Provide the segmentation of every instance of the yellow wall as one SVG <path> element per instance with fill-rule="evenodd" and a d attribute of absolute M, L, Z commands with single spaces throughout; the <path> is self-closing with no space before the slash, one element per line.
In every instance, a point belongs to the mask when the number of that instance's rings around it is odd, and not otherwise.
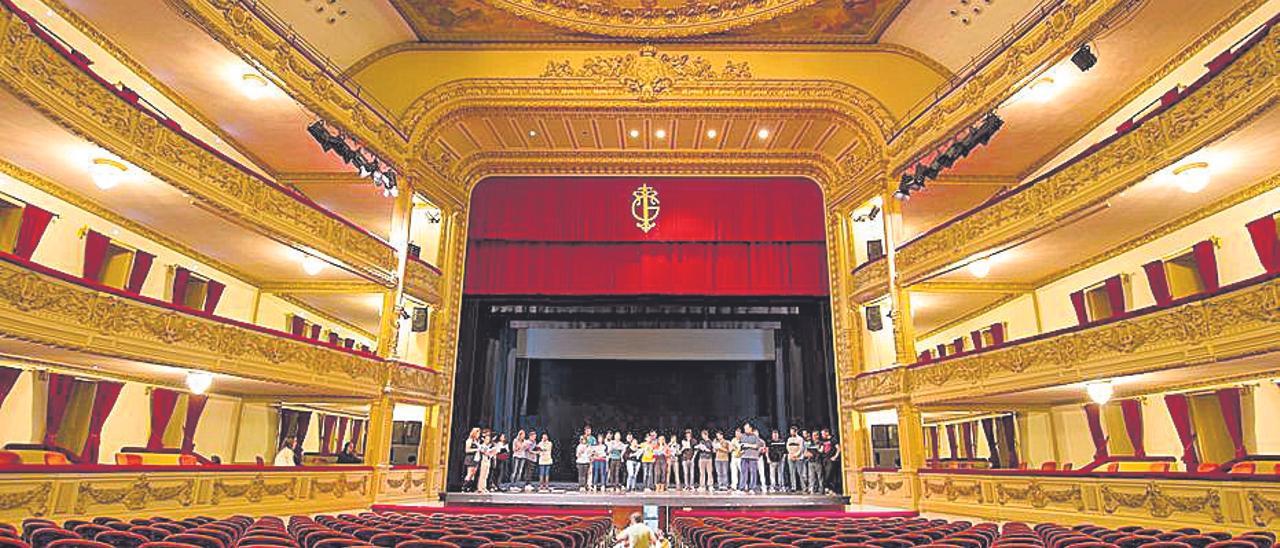
<path fill-rule="evenodd" d="M 869 304 L 879 306 L 884 328 L 877 332 L 872 332 L 865 328 L 865 313 L 866 307 L 860 307 L 857 312 L 863 316 L 861 320 L 863 341 L 862 347 L 864 356 L 864 371 L 872 371 L 887 368 L 895 365 L 896 357 L 896 348 L 893 331 L 894 320 L 887 316 L 892 306 L 890 299 L 885 298 Z"/>

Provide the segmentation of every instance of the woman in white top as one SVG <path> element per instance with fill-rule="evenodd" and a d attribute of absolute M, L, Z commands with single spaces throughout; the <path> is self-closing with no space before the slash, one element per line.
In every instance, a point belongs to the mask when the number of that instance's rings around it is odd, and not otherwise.
<path fill-rule="evenodd" d="M 464 443 L 464 461 L 465 473 L 463 490 L 469 490 L 472 486 L 477 474 L 480 461 L 479 447 L 480 441 L 480 428 L 476 427 L 471 429 L 467 438 Z"/>
<path fill-rule="evenodd" d="M 296 455 L 295 447 L 296 443 L 296 439 L 292 437 L 286 439 L 282 446 L 275 456 L 273 461 L 273 465 L 279 467 L 291 467 L 296 465 L 295 459 Z"/>
<path fill-rule="evenodd" d="M 484 434 L 478 448 L 478 453 L 480 456 L 479 473 L 477 483 L 477 491 L 481 493 L 486 493 L 489 491 L 488 486 L 489 475 L 493 460 L 496 455 L 498 448 L 498 444 L 493 442 L 489 434 Z"/>
<path fill-rule="evenodd" d="M 538 471 L 540 488 L 544 490 L 549 489 L 549 482 L 550 470 L 553 463 L 553 444 L 545 432 L 537 445 Z"/>

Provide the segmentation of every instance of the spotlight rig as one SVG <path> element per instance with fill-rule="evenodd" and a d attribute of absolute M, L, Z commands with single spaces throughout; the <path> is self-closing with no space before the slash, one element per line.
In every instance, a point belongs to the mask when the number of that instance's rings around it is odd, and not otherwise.
<path fill-rule="evenodd" d="M 340 129 L 332 127 L 323 120 L 318 120 L 307 126 L 307 131 L 325 152 L 333 152 L 355 168 L 360 177 L 370 179 L 382 192 L 384 196 L 393 197 L 398 195 L 397 175 L 389 165 L 381 161 L 372 153 L 360 146 Z"/>
<path fill-rule="evenodd" d="M 1004 122 L 994 113 L 989 113 L 983 120 L 973 127 L 962 137 L 958 137 L 944 148 L 927 164 L 922 160 L 914 165 L 914 172 L 903 172 L 900 183 L 894 197 L 900 200 L 907 200 L 912 193 L 923 190 L 927 180 L 936 179 L 941 172 L 951 167 L 960 159 L 965 157 L 979 146 L 986 145 L 997 131 L 1002 127 Z"/>

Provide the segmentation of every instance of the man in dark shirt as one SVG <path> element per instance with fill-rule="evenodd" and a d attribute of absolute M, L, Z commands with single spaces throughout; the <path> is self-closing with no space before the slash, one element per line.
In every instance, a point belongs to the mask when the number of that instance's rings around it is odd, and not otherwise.
<path fill-rule="evenodd" d="M 764 444 L 757 434 L 753 426 L 746 424 L 743 428 L 743 435 L 740 441 L 742 453 L 740 466 L 743 490 L 747 492 L 758 492 L 760 487 L 759 468 L 758 460 Z"/>
<path fill-rule="evenodd" d="M 769 464 L 770 480 L 770 486 L 774 492 L 781 492 L 785 490 L 784 469 L 785 461 L 787 453 L 786 443 L 781 437 L 779 431 L 773 430 L 769 441 L 767 445 L 767 459 Z"/>
<path fill-rule="evenodd" d="M 833 436 L 829 429 L 825 428 L 821 430 L 822 448 L 824 467 L 824 482 L 830 491 L 832 488 L 838 492 L 839 479 L 841 479 L 839 471 L 841 458 L 839 443 Z"/>

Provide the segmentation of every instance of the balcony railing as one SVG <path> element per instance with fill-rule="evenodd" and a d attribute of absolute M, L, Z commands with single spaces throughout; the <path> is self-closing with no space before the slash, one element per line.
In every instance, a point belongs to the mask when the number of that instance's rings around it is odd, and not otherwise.
<path fill-rule="evenodd" d="M 406 267 L 404 283 L 405 292 L 415 298 L 433 306 L 438 306 L 443 302 L 442 289 L 443 277 L 439 269 L 419 259 L 411 257 L 406 261 Z"/>

